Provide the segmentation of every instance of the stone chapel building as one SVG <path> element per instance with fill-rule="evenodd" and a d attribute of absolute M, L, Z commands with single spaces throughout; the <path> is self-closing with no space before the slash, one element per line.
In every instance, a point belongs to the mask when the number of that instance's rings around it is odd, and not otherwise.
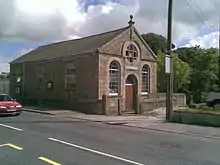
<path fill-rule="evenodd" d="M 83 38 L 55 43 L 39 47 L 24 55 L 16 59 L 10 63 L 10 94 L 25 104 L 47 104 L 81 111 L 86 113 L 101 114 L 141 113 L 152 108 L 157 99 L 157 65 L 156 56 L 138 32 L 134 25 L 133 19 L 132 15 L 128 26 L 115 30 Z M 143 100 L 148 101 L 144 107 L 142 104 Z"/>

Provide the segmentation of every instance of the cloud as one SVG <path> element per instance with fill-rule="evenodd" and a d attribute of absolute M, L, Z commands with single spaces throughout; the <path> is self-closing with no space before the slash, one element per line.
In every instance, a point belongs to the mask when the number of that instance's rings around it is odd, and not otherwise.
<path fill-rule="evenodd" d="M 21 49 L 18 55 L 19 56 L 21 56 L 33 50 L 32 48 L 28 49 Z"/>
<path fill-rule="evenodd" d="M 0 53 L 0 72 L 8 72 L 10 71 L 10 67 L 9 63 L 16 58 L 25 54 L 33 50 L 32 48 L 28 49 L 22 48 L 24 49 L 21 49 L 17 55 L 18 56 L 9 56 L 1 55 Z"/>
<path fill-rule="evenodd" d="M 220 6 L 220 1 L 208 0 L 204 1 L 204 0 L 191 1 L 179 0 L 174 2 L 173 3 L 173 38 L 175 42 L 179 42 L 179 41 L 187 39 L 191 39 L 199 35 L 200 29 L 204 27 L 210 28 L 214 30 L 218 29 L 218 6 Z M 147 29 L 148 33 L 150 31 L 162 34 L 166 36 L 167 34 L 167 16 L 168 0 L 160 1 L 162 0 L 149 0 L 145 1 L 139 1 L 140 8 L 135 16 L 141 20 L 138 20 L 138 24 L 141 24 L 141 31 Z"/>
<path fill-rule="evenodd" d="M 129 16 L 130 14 L 134 14 L 138 11 L 139 7 L 139 3 L 136 1 L 131 1 L 127 0 L 127 2 L 125 3 L 121 3 L 109 2 L 104 5 L 92 5 L 88 7 L 87 14 L 84 23 L 82 24 L 78 33 L 79 36 L 87 36 L 96 33 L 104 32 L 110 30 L 127 26 L 127 22 L 129 21 Z"/>
<path fill-rule="evenodd" d="M 0 72 L 9 72 L 10 70 L 9 62 L 12 61 L 12 58 L 10 58 L 6 56 L 0 55 Z"/>
<path fill-rule="evenodd" d="M 46 43 L 78 38 L 126 26 L 130 15 L 134 15 L 135 24 L 140 33 L 145 33 L 152 32 L 161 34 L 165 36 L 167 35 L 167 14 L 168 0 L 30 0 L 0 0 L 0 4 L 1 8 L 0 13 L 0 42 L 34 42 L 38 44 Z M 185 46 L 190 46 L 199 45 L 205 48 L 214 47 L 218 47 L 218 36 L 217 32 L 220 1 L 214 0 L 199 0 L 195 1 L 191 0 L 179 0 L 173 2 L 173 42 L 178 45 L 181 41 L 186 40 L 190 42 Z M 10 69 L 8 63 L 13 59 L 8 56 L 0 55 L 0 70 L 7 71 Z M 31 50 L 29 49 L 18 52 L 19 56 Z M 206 29 L 208 29 L 209 33 L 203 34 L 202 29 Z"/>
<path fill-rule="evenodd" d="M 127 26 L 128 19 L 130 14 L 134 15 L 135 22 L 138 29 L 142 33 L 152 32 L 162 34 L 166 36 L 167 26 L 167 12 L 168 0 L 85 0 L 6 0 L 0 0 L 1 9 L 0 12 L 0 30 L 1 40 L 13 41 L 22 40 L 32 42 L 54 41 L 87 36 L 92 34 Z M 200 29 L 205 26 L 214 30 L 216 30 L 218 26 L 218 6 L 220 6 L 220 1 L 210 0 L 203 0 L 191 1 L 179 0 L 174 2 L 173 7 L 173 36 L 174 42 L 178 42 L 184 39 L 193 39 L 199 36 Z"/>
<path fill-rule="evenodd" d="M 218 36 L 219 38 L 219 32 L 217 31 L 215 32 L 214 32 L 201 36 L 200 36 L 189 41 L 189 43 L 185 45 L 187 47 L 199 45 L 203 48 L 217 48 L 219 43 Z"/>
<path fill-rule="evenodd" d="M 83 21 L 84 13 L 79 12 L 78 4 L 76 0 L 66 0 L 63 2 L 60 0 L 35 0 L 31 1 L 27 0 L 11 0 L 7 1 L 3 0 L 0 0 L 1 5 L 0 16 L 0 34 L 2 35 L 1 40 L 11 40 L 15 41 L 19 40 L 36 42 L 50 40 L 55 40 L 65 38 L 68 36 L 67 27 L 71 24 L 75 22 L 75 29 L 77 29 L 77 22 Z"/>

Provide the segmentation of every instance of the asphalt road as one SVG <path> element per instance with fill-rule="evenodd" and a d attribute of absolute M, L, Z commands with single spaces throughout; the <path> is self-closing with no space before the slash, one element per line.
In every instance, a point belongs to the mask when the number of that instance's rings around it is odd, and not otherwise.
<path fill-rule="evenodd" d="M 170 133 L 159 131 L 147 130 L 116 125 L 109 125 L 85 121 L 76 119 L 60 118 L 54 116 L 27 112 L 23 112 L 20 116 L 12 117 L 0 117 L 0 164 L 5 165 L 46 165 L 50 164 L 55 165 L 127 165 L 199 165 L 220 165 L 220 140 Z"/>

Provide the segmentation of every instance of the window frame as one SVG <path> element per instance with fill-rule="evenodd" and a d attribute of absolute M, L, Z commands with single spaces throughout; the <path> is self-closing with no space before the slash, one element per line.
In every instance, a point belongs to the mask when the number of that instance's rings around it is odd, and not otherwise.
<path fill-rule="evenodd" d="M 109 81 L 108 84 L 108 90 L 109 96 L 116 96 L 120 95 L 120 83 L 121 85 L 120 79 L 121 71 L 121 67 L 119 62 L 115 60 L 112 60 L 109 65 L 108 70 L 109 75 L 108 76 Z M 116 92 L 113 91 L 116 90 Z"/>
<path fill-rule="evenodd" d="M 74 64 L 72 63 L 70 63 L 66 65 L 65 70 L 65 74 L 64 87 L 66 90 L 70 90 L 75 91 L 76 89 L 76 68 Z"/>
<path fill-rule="evenodd" d="M 148 95 L 150 92 L 150 68 L 148 64 L 144 64 L 142 67 L 141 72 L 141 94 L 144 95 Z"/>
<path fill-rule="evenodd" d="M 17 95 L 21 95 L 21 86 L 15 86 L 15 94 Z"/>
<path fill-rule="evenodd" d="M 132 64 L 137 62 L 139 57 L 139 53 L 138 49 L 136 45 L 132 43 L 130 43 L 126 46 L 125 53 L 125 58 L 128 63 Z M 136 57 L 135 55 L 136 53 Z M 132 62 L 131 60 L 132 58 Z"/>

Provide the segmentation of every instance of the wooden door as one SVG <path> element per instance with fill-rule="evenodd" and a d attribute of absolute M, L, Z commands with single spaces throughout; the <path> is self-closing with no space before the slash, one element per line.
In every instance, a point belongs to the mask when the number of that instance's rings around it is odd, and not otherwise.
<path fill-rule="evenodd" d="M 126 106 L 124 107 L 126 107 L 126 111 L 133 111 L 134 109 L 134 85 L 132 84 L 126 84 L 126 92 L 125 90 L 126 94 L 126 101 L 125 102 Z"/>

